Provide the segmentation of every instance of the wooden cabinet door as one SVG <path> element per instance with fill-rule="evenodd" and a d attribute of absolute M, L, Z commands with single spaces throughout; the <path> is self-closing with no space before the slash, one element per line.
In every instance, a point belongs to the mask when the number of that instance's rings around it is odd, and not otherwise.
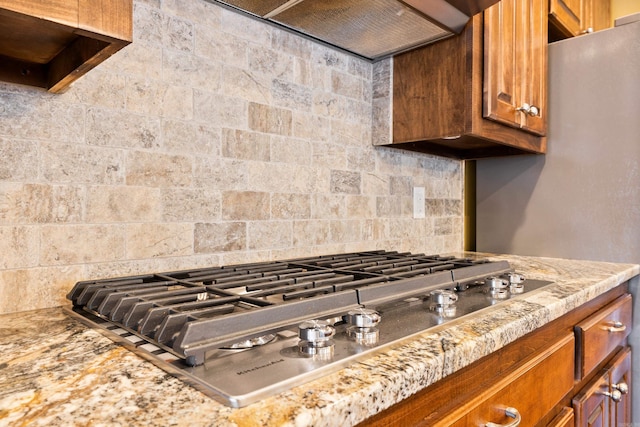
<path fill-rule="evenodd" d="M 546 121 L 547 113 L 546 108 L 547 102 L 546 98 L 547 94 L 547 23 L 546 2 L 537 0 L 523 0 L 526 4 L 524 12 L 527 20 L 523 25 L 524 37 L 527 41 L 527 45 L 524 51 L 523 66 L 525 71 L 522 77 L 522 104 L 526 103 L 537 109 L 537 113 L 528 114 L 524 112 L 520 112 L 522 119 L 522 128 L 534 134 L 545 135 L 547 125 Z"/>
<path fill-rule="evenodd" d="M 573 400 L 573 404 L 576 421 L 576 427 L 609 426 L 614 427 L 626 425 L 631 425 L 631 350 L 628 346 L 619 351 L 595 379 L 590 382 Z"/>
<path fill-rule="evenodd" d="M 570 36 L 576 36 L 581 32 L 582 28 L 581 20 L 583 15 L 582 6 L 583 8 L 583 0 L 550 0 L 549 5 L 549 11 L 550 19 L 554 20 L 562 29 L 564 33 Z"/>
<path fill-rule="evenodd" d="M 485 11 L 484 44 L 484 91 L 483 108 L 485 117 L 512 126 L 517 127 L 538 135 L 545 135 L 546 131 L 547 39 L 547 24 L 546 2 L 535 0 L 503 0 Z"/>
<path fill-rule="evenodd" d="M 618 353 L 612 361 L 609 368 L 611 384 L 610 385 L 611 392 L 616 389 L 621 392 L 621 399 L 616 402 L 615 399 L 611 399 L 610 420 L 610 426 L 618 426 L 631 425 L 631 349 L 627 347 Z"/>
<path fill-rule="evenodd" d="M 586 386 L 579 394 L 574 397 L 573 402 L 574 413 L 576 422 L 575 427 L 604 427 L 608 426 L 610 417 L 609 412 L 610 407 L 609 402 L 609 397 L 604 394 L 609 389 L 609 376 L 607 373 L 597 377 Z"/>
<path fill-rule="evenodd" d="M 521 117 L 518 111 L 521 95 L 521 81 L 523 70 L 519 65 L 516 58 L 522 58 L 525 47 L 525 39 L 521 36 L 522 30 L 522 12 L 521 8 L 524 2 L 520 0 L 503 0 L 484 11 L 484 38 L 484 117 L 515 127 L 521 127 Z"/>
<path fill-rule="evenodd" d="M 611 27 L 611 23 L 610 0 L 583 0 L 583 5 L 582 12 L 580 33 L 588 33 L 602 30 Z"/>

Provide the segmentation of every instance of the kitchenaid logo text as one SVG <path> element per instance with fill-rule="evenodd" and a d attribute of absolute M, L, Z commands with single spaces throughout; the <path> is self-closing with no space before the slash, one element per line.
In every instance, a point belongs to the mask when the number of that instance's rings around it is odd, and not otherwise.
<path fill-rule="evenodd" d="M 274 365 L 279 363 L 284 362 L 284 359 L 280 359 L 278 360 L 274 360 L 262 365 L 254 367 L 250 369 L 245 370 L 236 372 L 237 375 L 242 375 L 250 373 L 254 371 Z"/>

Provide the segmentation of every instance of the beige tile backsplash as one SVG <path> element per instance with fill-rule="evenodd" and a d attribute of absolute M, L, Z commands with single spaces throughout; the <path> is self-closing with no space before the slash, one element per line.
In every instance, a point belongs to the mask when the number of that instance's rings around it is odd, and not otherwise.
<path fill-rule="evenodd" d="M 462 167 L 458 161 L 374 146 L 371 141 L 390 139 L 391 61 L 373 64 L 227 10 L 203 0 L 137 0 L 134 6 L 134 42 L 79 80 L 65 93 L 57 96 L 35 88 L 0 83 L 0 313 L 68 304 L 64 296 L 77 280 L 328 253 L 382 248 L 431 253 L 453 252 L 462 248 Z M 412 219 L 412 187 L 425 186 L 427 219 Z"/>

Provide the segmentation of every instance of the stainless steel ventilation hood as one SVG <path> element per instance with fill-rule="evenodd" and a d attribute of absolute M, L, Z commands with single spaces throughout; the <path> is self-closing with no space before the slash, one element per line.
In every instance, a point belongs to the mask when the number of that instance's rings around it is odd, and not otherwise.
<path fill-rule="evenodd" d="M 439 40 L 460 32 L 471 17 L 499 0 L 300 0 L 209 0 L 244 12 L 250 15 L 284 27 L 304 35 L 340 48 L 370 60 L 377 60 L 399 52 Z"/>

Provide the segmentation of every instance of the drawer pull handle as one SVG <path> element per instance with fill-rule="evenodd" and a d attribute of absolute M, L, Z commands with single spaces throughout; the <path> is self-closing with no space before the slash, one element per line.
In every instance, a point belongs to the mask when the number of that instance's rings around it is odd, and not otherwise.
<path fill-rule="evenodd" d="M 490 422 L 486 423 L 484 427 L 518 427 L 521 422 L 521 416 L 519 412 L 516 408 L 511 407 L 507 407 L 505 410 L 505 416 L 515 419 L 513 421 L 507 424 L 498 424 Z"/>
<path fill-rule="evenodd" d="M 619 321 L 614 321 L 610 326 L 606 326 L 604 329 L 612 333 L 618 332 L 622 332 L 626 330 L 626 325 Z"/>

